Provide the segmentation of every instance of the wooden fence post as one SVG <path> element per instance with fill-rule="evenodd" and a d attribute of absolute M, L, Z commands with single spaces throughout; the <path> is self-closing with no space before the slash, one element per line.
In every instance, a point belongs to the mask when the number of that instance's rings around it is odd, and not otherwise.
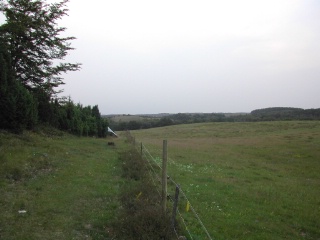
<path fill-rule="evenodd" d="M 143 143 L 141 141 L 141 148 L 140 146 L 141 150 L 141 158 L 143 155 Z"/>
<path fill-rule="evenodd" d="M 162 206 L 163 214 L 166 215 L 166 211 L 167 195 L 167 140 L 163 140 L 163 153 L 162 170 Z"/>
<path fill-rule="evenodd" d="M 176 217 L 178 202 L 180 188 L 179 185 L 176 185 L 175 195 L 173 208 L 172 217 L 172 231 L 174 231 L 176 227 Z"/>

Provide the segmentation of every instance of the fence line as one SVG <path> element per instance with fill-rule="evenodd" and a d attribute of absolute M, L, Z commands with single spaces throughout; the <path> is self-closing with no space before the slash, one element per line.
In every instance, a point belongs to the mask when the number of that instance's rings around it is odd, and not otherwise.
<path fill-rule="evenodd" d="M 151 170 L 149 172 L 151 176 L 152 181 L 155 186 L 157 186 L 156 181 L 155 183 L 154 177 L 156 177 L 159 182 L 161 182 L 161 180 L 156 173 L 155 170 L 152 165 L 149 161 L 147 161 L 149 165 Z M 160 191 L 156 188 L 157 193 L 158 191 L 159 197 L 161 197 L 161 195 Z M 153 174 L 151 172 L 152 169 Z M 145 153 L 144 156 L 146 156 Z M 153 177 L 152 175 L 153 175 L 155 176 Z"/>
<path fill-rule="evenodd" d="M 145 158 L 147 161 L 153 173 L 153 174 L 157 181 L 161 182 L 161 178 L 158 174 L 156 170 L 152 165 L 150 162 L 150 159 L 156 165 L 159 170 L 162 170 L 161 164 L 159 164 L 149 151 L 144 144 L 140 143 L 142 144 L 139 147 L 141 152 L 141 156 Z M 213 240 L 210 235 L 199 216 L 199 215 L 191 204 L 187 196 L 183 190 L 182 190 L 180 185 L 175 182 L 170 176 L 167 176 L 168 179 L 174 186 L 179 188 L 182 195 L 186 200 L 192 212 L 199 223 L 205 234 L 209 240 Z M 184 228 L 188 233 L 191 239 L 193 240 L 192 234 L 191 234 L 186 222 L 178 208 L 177 212 L 185 228 Z M 133 138 L 131 134 L 128 130 L 127 135 L 127 136 L 129 140 L 134 141 L 133 143 L 135 148 L 137 148 L 137 147 L 134 136 Z M 157 185 L 152 177 L 153 180 L 152 180 L 155 186 L 157 186 Z M 173 203 L 173 200 L 169 194 L 169 198 Z M 159 196 L 161 196 L 160 192 L 157 190 L 159 194 Z M 175 227 L 174 230 L 176 234 L 177 234 Z"/>

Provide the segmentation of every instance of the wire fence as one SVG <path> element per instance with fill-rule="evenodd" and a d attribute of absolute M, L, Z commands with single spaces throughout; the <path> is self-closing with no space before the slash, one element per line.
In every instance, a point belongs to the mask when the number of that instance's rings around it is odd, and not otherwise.
<path fill-rule="evenodd" d="M 172 192 L 178 187 L 180 194 L 178 202 L 179 202 L 178 206 L 176 210 L 180 225 L 180 229 L 176 229 L 176 227 L 173 229 L 178 238 L 178 233 L 187 235 L 187 239 L 194 240 L 200 239 L 204 239 L 213 240 L 195 208 L 194 208 L 186 194 L 183 190 L 180 185 L 169 176 L 167 176 L 168 182 L 168 192 Z M 160 197 L 161 197 L 161 193 L 159 189 L 161 186 L 161 175 L 162 171 L 161 160 L 159 157 L 154 157 L 143 143 L 136 143 L 135 139 L 128 130 L 127 136 L 128 140 L 132 142 L 134 146 L 141 154 L 142 158 L 146 160 L 149 167 L 149 172 L 152 181 L 155 186 Z M 174 202 L 173 195 L 169 193 L 167 198 L 168 198 L 171 205 L 167 207 L 173 207 Z M 195 233 L 191 230 L 196 228 L 193 226 L 197 226 L 197 232 Z M 157 153 L 161 154 L 161 150 Z M 192 216 L 189 216 L 191 212 Z"/>

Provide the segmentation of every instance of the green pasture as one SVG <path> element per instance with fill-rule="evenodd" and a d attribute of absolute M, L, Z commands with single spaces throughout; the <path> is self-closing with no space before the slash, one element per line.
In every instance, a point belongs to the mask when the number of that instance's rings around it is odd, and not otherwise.
<path fill-rule="evenodd" d="M 131 132 L 137 143 L 142 142 L 149 151 L 156 161 L 160 162 L 162 155 L 162 139 L 168 139 L 168 175 L 179 184 L 186 195 L 213 239 L 320 239 L 320 121 L 289 121 L 286 122 L 228 123 L 213 123 L 181 125 L 135 131 Z M 186 212 L 186 200 L 181 198 L 179 209 L 194 239 L 206 239 L 202 229 L 190 212 Z"/>
<path fill-rule="evenodd" d="M 116 146 L 107 146 L 108 139 L 80 138 L 52 130 L 37 133 L 27 132 L 21 135 L 15 135 L 5 132 L 0 132 L 0 239 L 8 240 L 13 239 L 106 239 L 112 231 L 112 224 L 116 218 L 116 213 L 119 206 L 118 199 L 119 187 L 123 182 L 118 164 L 118 152 L 127 146 L 119 139 L 112 139 L 116 142 Z"/>

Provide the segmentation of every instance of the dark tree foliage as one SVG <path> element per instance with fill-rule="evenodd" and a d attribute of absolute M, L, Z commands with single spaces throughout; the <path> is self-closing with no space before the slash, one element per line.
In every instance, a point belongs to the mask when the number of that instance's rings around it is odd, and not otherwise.
<path fill-rule="evenodd" d="M 116 131 L 123 130 L 133 130 L 167 126 L 172 125 L 193 123 L 208 122 L 248 122 L 267 121 L 302 120 L 320 120 L 320 108 L 316 109 L 287 108 L 280 107 L 276 107 L 274 108 L 258 109 L 246 114 L 235 114 L 213 113 L 185 113 L 171 114 L 167 116 L 157 119 L 146 118 L 146 119 L 141 121 L 117 122 L 110 120 L 110 127 Z"/>
<path fill-rule="evenodd" d="M 37 103 L 32 94 L 19 82 L 15 81 L 14 76 L 10 67 L 11 63 L 11 56 L 6 44 L 0 38 L 0 127 L 4 129 L 8 129 L 12 131 L 17 133 L 21 132 L 24 128 L 32 129 L 37 122 Z"/>
<path fill-rule="evenodd" d="M 50 104 L 59 105 L 58 109 L 58 123 L 56 127 L 62 130 L 67 131 L 73 134 L 80 136 L 87 136 L 106 137 L 107 133 L 108 123 L 107 119 L 102 119 L 97 105 L 93 107 L 89 106 L 84 107 L 80 104 L 74 104 L 70 98 L 67 102 L 60 103 L 60 104 L 56 101 Z"/>
<path fill-rule="evenodd" d="M 107 130 L 108 124 L 108 123 L 107 119 L 101 118 L 101 115 L 99 110 L 98 105 L 95 105 L 92 109 L 92 115 L 96 120 L 97 127 L 97 131 L 98 137 L 106 137 L 107 133 L 106 128 Z"/>
<path fill-rule="evenodd" d="M 320 109 L 306 109 L 298 108 L 278 107 L 272 107 L 274 108 L 269 108 L 259 109 L 252 111 L 251 114 L 252 118 L 257 121 L 264 121 L 285 120 L 320 120 Z"/>
<path fill-rule="evenodd" d="M 11 68 L 16 80 L 20 81 L 25 86 L 29 88 L 39 87 L 50 93 L 54 92 L 54 88 L 62 84 L 61 73 L 78 70 L 81 64 L 62 63 L 62 62 L 57 65 L 53 62 L 57 60 L 62 61 L 69 50 L 73 49 L 70 45 L 69 41 L 75 39 L 74 37 L 60 37 L 60 34 L 65 31 L 65 27 L 58 27 L 57 21 L 67 14 L 68 9 L 64 8 L 68 0 L 64 0 L 59 3 L 48 4 L 41 0 L 8 0 L 5 2 L 0 2 L 0 10 L 6 17 L 6 23 L 0 26 L 0 37 L 6 42 L 12 58 L 11 64 Z"/>
<path fill-rule="evenodd" d="M 50 96 L 46 91 L 41 88 L 35 88 L 31 90 L 38 103 L 38 111 L 39 121 L 42 123 L 51 123 L 53 122 L 55 117 L 53 112 L 53 108 L 54 106 L 50 101 Z"/>
<path fill-rule="evenodd" d="M 160 119 L 158 123 L 158 126 L 166 126 L 173 125 L 174 123 L 174 122 L 171 118 L 167 117 L 164 117 Z M 183 123 L 186 123 L 184 119 L 181 121 L 181 125 Z"/>
<path fill-rule="evenodd" d="M 92 108 L 90 106 L 84 107 L 80 104 L 75 104 L 70 100 L 52 98 L 55 93 L 54 88 L 63 84 L 61 73 L 78 70 L 81 64 L 62 63 L 55 65 L 58 60 L 62 61 L 71 48 L 69 42 L 75 37 L 59 37 L 65 28 L 59 27 L 56 22 L 67 14 L 66 4 L 69 0 L 63 0 L 59 3 L 48 4 L 43 0 L 10 0 L 4 1 L 0 0 L 0 10 L 6 17 L 6 23 L 0 26 L 0 128 L 19 133 L 25 129 L 32 129 L 37 123 L 47 124 L 80 136 L 88 136 L 105 137 L 107 133 L 108 121 L 102 118 L 97 105 Z"/>

